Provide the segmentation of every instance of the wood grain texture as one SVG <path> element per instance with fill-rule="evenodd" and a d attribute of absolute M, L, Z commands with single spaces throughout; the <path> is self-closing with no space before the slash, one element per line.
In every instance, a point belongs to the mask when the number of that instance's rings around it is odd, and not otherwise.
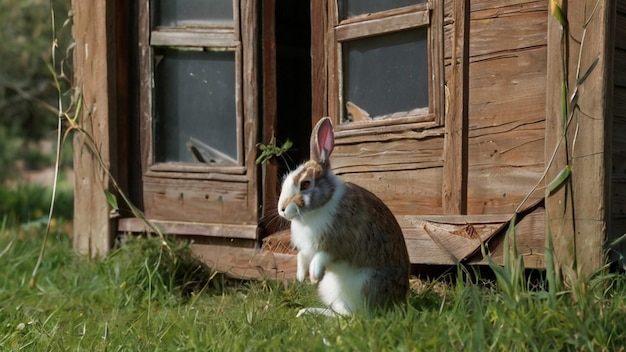
<path fill-rule="evenodd" d="M 611 134 L 609 127 L 611 113 L 606 97 L 611 96 L 613 89 L 609 74 L 612 63 L 612 34 L 609 30 L 613 11 L 608 1 L 600 1 L 592 21 L 588 24 L 584 46 L 581 51 L 581 40 L 584 26 L 597 2 L 589 0 L 569 3 L 567 9 L 567 18 L 569 25 L 568 43 L 566 52 L 567 74 L 559 67 L 562 61 L 561 28 L 553 18 L 549 23 L 548 100 L 547 114 L 549 119 L 546 131 L 546 156 L 552 153 L 555 144 L 563 133 L 560 96 L 560 81 L 566 76 L 571 90 L 575 87 L 579 53 L 581 73 L 597 59 L 598 64 L 578 90 L 578 109 L 574 110 L 572 122 L 566 132 L 569 149 L 560 148 L 555 161 L 549 171 L 546 182 L 550 182 L 568 161 L 571 166 L 572 174 L 567 185 L 548 197 L 546 204 L 550 220 L 549 224 L 554 240 L 557 261 L 560 266 L 571 268 L 565 272 L 577 272 L 584 275 L 591 273 L 600 268 L 605 262 L 604 251 L 605 236 L 607 228 L 608 190 L 609 175 L 607 151 Z M 578 137 L 576 131 L 583 131 Z"/>
<path fill-rule="evenodd" d="M 226 274 L 231 277 L 243 279 L 259 278 L 281 280 L 294 280 L 296 272 L 296 256 L 292 254 L 279 253 L 275 253 L 268 251 L 260 251 L 250 248 L 239 248 L 231 246 L 207 244 L 192 244 L 191 247 L 193 253 L 210 267 L 215 270 Z"/>
<path fill-rule="evenodd" d="M 434 167 L 420 168 L 407 172 L 401 172 L 389 171 L 350 173 L 341 176 L 343 180 L 354 183 L 358 185 L 366 188 L 383 200 L 396 216 L 403 215 L 428 214 L 442 214 L 441 193 L 442 167 L 432 166 Z"/>
<path fill-rule="evenodd" d="M 255 240 L 257 228 L 256 224 L 248 225 L 231 224 L 202 222 L 190 222 L 163 220 L 151 220 L 152 224 L 157 226 L 164 234 L 175 234 L 184 235 L 190 237 L 195 241 L 202 237 L 210 236 L 228 239 L 246 239 Z M 138 218 L 125 218 L 119 220 L 118 231 L 122 232 L 141 233 L 151 232 L 153 230 L 144 221 Z"/>
<path fill-rule="evenodd" d="M 234 224 L 251 224 L 256 223 L 256 205 L 251 210 L 248 191 L 250 185 L 246 182 L 198 180 L 171 179 L 144 177 L 144 199 L 146 216 L 151 219 L 162 220 Z"/>
<path fill-rule="evenodd" d="M 503 214 L 493 214 L 491 215 L 409 215 L 396 217 L 404 232 L 411 263 L 433 265 L 456 265 L 462 262 L 472 264 L 487 264 L 480 252 L 481 242 L 486 243 L 493 260 L 498 264 L 503 264 L 504 238 L 511 216 Z M 282 279 L 295 279 L 295 251 L 291 249 L 289 231 L 283 231 L 270 236 L 266 240 L 261 255 L 254 251 L 231 253 L 222 258 L 223 262 L 219 264 L 223 268 L 248 275 L 274 275 L 279 274 Z M 543 207 L 539 206 L 521 218 L 516 226 L 518 252 L 524 257 L 526 268 L 544 268 L 544 244 L 545 212 Z M 267 252 L 272 253 L 274 257 L 268 255 Z"/>
<path fill-rule="evenodd" d="M 320 0 L 316 1 L 311 1 L 311 49 L 312 81 L 312 106 L 311 117 L 312 121 L 316 122 L 323 117 L 328 115 L 328 78 L 327 55 L 328 25 L 327 0 Z"/>
<path fill-rule="evenodd" d="M 443 155 L 445 161 L 442 185 L 442 201 L 443 211 L 447 214 L 467 214 L 468 158 L 468 133 L 469 69 L 469 36 L 468 15 L 469 11 L 468 4 L 465 0 L 454 0 L 452 10 L 454 14 L 450 17 L 453 22 L 452 40 L 447 43 L 451 45 L 446 87 L 448 91 L 448 109 L 444 109 L 445 119 L 445 137 Z"/>
<path fill-rule="evenodd" d="M 115 148 L 109 145 L 112 125 L 110 121 L 115 116 L 115 91 L 114 80 L 116 73 L 114 66 L 115 51 L 114 42 L 113 21 L 114 2 L 82 1 L 72 1 L 73 15 L 73 34 L 76 45 L 74 51 L 74 77 L 73 86 L 82 94 L 83 108 L 79 117 L 81 125 L 94 140 L 107 168 L 111 163 L 111 158 Z M 103 190 L 109 190 L 109 180 L 93 153 L 86 144 L 86 137 L 81 134 L 75 134 L 73 144 L 75 180 L 73 243 L 74 247 L 79 253 L 91 256 L 104 255 L 111 249 L 114 227 L 110 221 L 109 207 Z"/>
<path fill-rule="evenodd" d="M 580 109 L 575 112 L 574 121 L 581 131 L 585 131 L 581 137 L 575 137 L 575 131 L 572 129 L 572 180 L 574 192 L 575 215 L 576 262 L 578 269 L 584 274 L 590 274 L 601 268 L 605 263 L 605 251 L 604 244 L 606 240 L 608 213 L 608 185 L 610 177 L 609 161 L 610 139 L 612 135 L 610 127 L 611 118 L 611 109 L 606 98 L 612 96 L 613 88 L 611 79 L 613 34 L 611 30 L 613 6 L 611 1 L 600 1 L 598 8 L 587 28 L 587 38 L 594 39 L 585 41 L 581 57 L 580 66 L 583 73 L 597 58 L 598 64 L 585 81 L 579 88 L 579 97 L 578 104 Z M 581 32 L 583 25 L 591 15 L 597 1 L 588 0 L 577 2 L 577 7 L 568 9 L 568 16 L 573 37 L 577 37 Z M 576 45 L 571 45 L 572 50 L 576 50 Z"/>
<path fill-rule="evenodd" d="M 468 214 L 512 213 L 541 177 L 544 166 L 545 111 L 547 50 L 546 46 L 547 4 L 530 1 L 508 1 L 489 6 L 481 2 L 472 2 L 470 20 L 468 172 Z M 543 197 L 540 192 L 531 196 L 531 202 Z"/>

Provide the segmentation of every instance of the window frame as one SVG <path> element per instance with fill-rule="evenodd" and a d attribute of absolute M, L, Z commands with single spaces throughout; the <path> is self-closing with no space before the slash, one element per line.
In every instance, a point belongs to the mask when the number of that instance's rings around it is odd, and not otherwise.
<path fill-rule="evenodd" d="M 338 136 L 387 132 L 398 132 L 411 128 L 432 128 L 442 126 L 444 122 L 445 107 L 444 102 L 445 94 L 444 77 L 443 42 L 443 0 L 430 0 L 419 4 L 368 14 L 359 15 L 339 21 L 338 0 L 330 0 L 328 8 L 328 30 L 327 52 L 329 77 L 328 84 L 328 113 L 333 118 Z M 429 77 L 429 100 L 428 112 L 424 114 L 409 114 L 397 116 L 384 115 L 385 118 L 362 122 L 341 123 L 344 114 L 342 56 L 344 42 L 413 29 L 427 27 L 427 37 Z"/>
<path fill-rule="evenodd" d="M 244 124 L 243 69 L 244 64 L 242 35 L 240 27 L 241 6 L 238 0 L 233 0 L 233 20 L 232 25 L 226 25 L 221 22 L 216 24 L 181 26 L 152 26 L 154 11 L 151 6 L 154 0 L 143 0 L 139 18 L 140 72 L 140 112 L 142 136 L 142 167 L 144 176 L 191 179 L 204 179 L 212 177 L 216 174 L 233 175 L 246 175 L 246 161 L 244 141 Z M 155 90 L 155 50 L 160 48 L 201 50 L 206 51 L 216 50 L 220 51 L 224 50 L 234 52 L 235 60 L 235 101 L 237 160 L 235 165 L 227 165 L 181 162 L 155 162 L 154 138 Z"/>
<path fill-rule="evenodd" d="M 257 227 L 261 190 L 259 182 L 260 167 L 255 163 L 259 139 L 258 130 L 260 125 L 259 82 L 260 65 L 258 41 L 260 37 L 260 2 L 256 0 L 233 0 L 233 25 L 212 27 L 208 30 L 192 26 L 185 27 L 188 33 L 162 28 L 155 38 L 150 23 L 152 2 L 148 0 L 139 0 L 138 5 L 137 61 L 138 65 L 138 132 L 141 176 L 139 189 L 141 200 L 141 208 L 147 218 L 156 222 L 170 234 L 202 235 L 208 241 L 227 239 L 242 239 L 246 241 L 258 239 Z M 237 114 L 240 120 L 236 130 L 238 135 L 238 165 L 215 165 L 178 162 L 155 163 L 153 144 L 153 93 L 154 85 L 152 40 L 160 44 L 168 34 L 170 39 L 179 41 L 197 40 L 202 34 L 207 42 L 201 44 L 213 44 L 217 47 L 237 44 L 236 73 Z M 120 222 L 121 229 L 143 231 L 145 226 L 140 219 L 128 218 Z"/>

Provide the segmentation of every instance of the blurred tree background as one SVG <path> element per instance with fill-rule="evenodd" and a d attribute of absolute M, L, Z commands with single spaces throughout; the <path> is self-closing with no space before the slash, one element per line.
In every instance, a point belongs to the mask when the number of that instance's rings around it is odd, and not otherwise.
<path fill-rule="evenodd" d="M 29 204 L 33 202 L 50 202 L 40 197 L 33 197 L 34 193 L 41 194 L 41 185 L 33 186 L 40 191 L 29 192 L 29 188 L 22 185 L 25 181 L 24 172 L 51 169 L 54 165 L 55 142 L 58 119 L 56 111 L 59 96 L 54 84 L 54 76 L 50 69 L 53 45 L 57 44 L 55 72 L 59 75 L 63 71 L 66 77 L 71 77 L 71 27 L 70 0 L 0 0 L 0 94 L 0 183 L 5 199 L 0 199 L 0 218 L 7 214 L 18 214 L 18 218 L 32 218 L 38 216 L 32 212 L 37 208 L 47 208 L 42 204 Z M 63 152 L 63 169 L 71 169 L 71 145 L 67 142 Z M 61 77 L 64 92 L 69 95 L 70 83 Z M 12 204 L 19 204 L 23 209 L 12 209 Z M 7 189 L 14 191 L 15 195 L 7 195 Z M 52 20 L 57 31 L 53 33 Z M 49 183 L 46 187 L 53 187 Z"/>

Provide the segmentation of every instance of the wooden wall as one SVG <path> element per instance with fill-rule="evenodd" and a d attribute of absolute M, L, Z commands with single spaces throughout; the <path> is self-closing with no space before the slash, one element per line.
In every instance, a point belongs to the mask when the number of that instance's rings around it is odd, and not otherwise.
<path fill-rule="evenodd" d="M 449 0 L 445 2 L 444 25 L 444 44 L 445 82 L 450 93 L 447 104 L 458 108 L 449 109 L 443 126 L 363 137 L 338 137 L 332 167 L 347 180 L 366 186 L 382 198 L 397 215 L 434 214 L 450 214 L 449 209 L 456 209 L 456 214 L 511 214 L 541 178 L 545 166 L 544 157 L 548 2 L 544 1 L 518 0 L 514 1 L 474 1 L 468 2 Z M 467 204 L 447 206 L 443 190 L 451 172 L 456 170 L 465 173 L 451 182 L 466 182 L 460 188 L 467 194 L 454 198 Z M 527 204 L 535 202 L 543 196 L 543 192 L 535 192 Z M 451 132 L 455 124 L 461 126 L 457 138 Z M 467 38 L 463 41 L 464 30 L 469 30 Z M 466 169 L 460 165 L 465 158 L 467 163 Z M 459 68 L 465 60 L 468 69 Z M 466 81 L 456 75 L 467 75 Z M 458 143 L 453 142 L 453 138 L 463 139 Z M 460 11 L 469 11 L 467 18 Z M 467 45 L 466 50 L 458 46 Z"/>
<path fill-rule="evenodd" d="M 547 37 L 548 2 L 523 0 L 497 2 L 486 0 L 482 1 L 470 1 L 469 78 L 468 205 L 468 214 L 511 214 L 540 179 L 544 169 L 544 157 Z M 530 200 L 534 201 L 544 195 L 538 191 Z"/>

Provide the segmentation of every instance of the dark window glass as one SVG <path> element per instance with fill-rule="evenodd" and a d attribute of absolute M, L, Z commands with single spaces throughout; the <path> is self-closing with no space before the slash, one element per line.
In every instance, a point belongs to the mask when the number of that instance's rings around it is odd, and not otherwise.
<path fill-rule="evenodd" d="M 233 25 L 233 5 L 232 0 L 158 0 L 153 3 L 154 18 L 153 19 L 155 26 L 196 26 L 219 25 Z"/>
<path fill-rule="evenodd" d="M 343 86 L 344 116 L 344 121 L 351 120 L 348 105 L 356 106 L 364 114 L 372 118 L 402 112 L 409 112 L 413 110 L 429 106 L 429 94 L 427 32 L 427 28 L 419 28 L 410 30 L 350 41 L 342 43 L 343 57 Z"/>
<path fill-rule="evenodd" d="M 188 51 L 169 49 L 155 51 L 155 100 L 154 137 L 155 162 L 187 162 L 200 161 L 219 164 L 234 164 L 237 158 L 235 64 L 235 54 L 231 51 Z"/>

